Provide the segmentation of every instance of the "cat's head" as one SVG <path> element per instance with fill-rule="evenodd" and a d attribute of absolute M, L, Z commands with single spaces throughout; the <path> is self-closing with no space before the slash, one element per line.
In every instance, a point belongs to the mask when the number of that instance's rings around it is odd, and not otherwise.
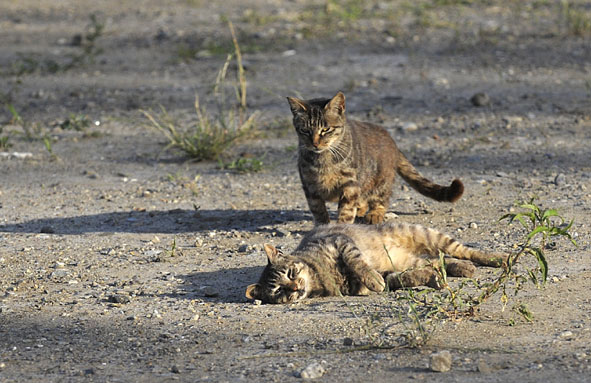
<path fill-rule="evenodd" d="M 247 298 L 260 300 L 265 303 L 291 303 L 296 302 L 308 296 L 310 276 L 309 273 L 310 269 L 306 264 L 298 260 L 298 258 L 282 254 L 281 252 L 271 245 L 265 244 L 264 248 L 268 259 L 268 263 L 264 270 L 258 283 L 249 285 L 246 290 L 245 294 Z"/>
<path fill-rule="evenodd" d="M 338 92 L 332 99 L 323 99 L 303 100 L 291 97 L 287 97 L 293 116 L 293 123 L 301 143 L 307 150 L 318 153 L 325 151 L 335 143 L 342 134 L 346 122 L 345 113 L 345 97 L 342 92 Z"/>

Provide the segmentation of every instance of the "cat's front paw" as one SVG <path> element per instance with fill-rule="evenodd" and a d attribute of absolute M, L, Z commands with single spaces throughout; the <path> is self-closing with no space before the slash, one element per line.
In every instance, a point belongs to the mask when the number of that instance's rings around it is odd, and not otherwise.
<path fill-rule="evenodd" d="M 373 211 L 370 211 L 365 217 L 366 223 L 371 224 L 378 224 L 383 222 L 384 220 L 384 214 Z"/>
<path fill-rule="evenodd" d="M 381 274 L 374 270 L 372 270 L 361 282 L 370 290 L 376 292 L 380 292 L 384 291 L 386 285 L 384 279 Z"/>

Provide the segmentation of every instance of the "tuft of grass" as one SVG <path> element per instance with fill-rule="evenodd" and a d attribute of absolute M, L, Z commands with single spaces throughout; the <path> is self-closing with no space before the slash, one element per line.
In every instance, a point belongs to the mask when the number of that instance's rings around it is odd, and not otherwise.
<path fill-rule="evenodd" d="M 171 148 L 179 149 L 195 161 L 212 160 L 217 160 L 225 151 L 238 142 L 254 134 L 256 114 L 253 114 L 243 122 L 239 122 L 235 110 L 229 110 L 225 112 L 220 112 L 217 116 L 211 117 L 199 103 L 199 96 L 195 98 L 195 108 L 197 116 L 197 121 L 194 127 L 182 131 L 162 106 L 160 116 L 155 116 L 146 111 L 142 111 L 154 128 L 165 136 L 169 141 L 164 150 Z"/>
<path fill-rule="evenodd" d="M 583 9 L 579 8 L 578 9 L 574 8 L 568 0 L 562 0 L 560 4 L 562 17 L 564 18 L 564 22 L 566 26 L 568 34 L 579 36 L 585 36 L 591 34 L 591 18 Z"/>
<path fill-rule="evenodd" d="M 168 142 L 164 150 L 175 148 L 182 151 L 195 161 L 210 160 L 217 160 L 227 150 L 237 143 L 256 134 L 256 123 L 257 113 L 247 114 L 247 83 L 243 66 L 241 53 L 232 22 L 228 23 L 235 51 L 233 55 L 229 55 L 218 73 L 213 90 L 213 94 L 217 97 L 218 113 L 212 116 L 200 103 L 199 95 L 196 95 L 194 104 L 197 120 L 194 126 L 189 128 L 180 128 L 177 123 L 162 106 L 159 116 L 145 110 L 141 111 L 155 129 L 166 137 Z M 227 106 L 224 92 L 229 64 L 234 56 L 236 60 L 237 70 L 235 79 L 234 90 L 237 106 Z"/>

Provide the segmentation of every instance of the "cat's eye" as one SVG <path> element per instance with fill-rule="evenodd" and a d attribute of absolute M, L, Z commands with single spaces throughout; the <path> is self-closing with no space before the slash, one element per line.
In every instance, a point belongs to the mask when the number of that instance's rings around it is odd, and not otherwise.
<path fill-rule="evenodd" d="M 321 129 L 320 134 L 323 135 L 333 133 L 331 132 L 335 129 L 332 127 L 325 127 Z"/>
<path fill-rule="evenodd" d="M 287 276 L 290 280 L 294 280 L 297 276 L 297 270 L 294 268 L 289 268 L 287 272 Z"/>

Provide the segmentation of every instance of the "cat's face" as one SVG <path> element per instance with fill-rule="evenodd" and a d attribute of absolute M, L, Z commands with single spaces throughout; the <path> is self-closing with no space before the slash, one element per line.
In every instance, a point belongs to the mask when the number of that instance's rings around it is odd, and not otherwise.
<path fill-rule="evenodd" d="M 249 285 L 246 290 L 246 297 L 250 299 L 258 299 L 265 303 L 291 303 L 296 302 L 308 296 L 309 290 L 309 270 L 308 266 L 293 257 L 281 254 L 277 249 L 270 245 L 265 245 L 265 249 L 268 259 L 268 263 L 258 283 Z"/>
<path fill-rule="evenodd" d="M 308 150 L 316 153 L 320 153 L 333 147 L 342 134 L 345 123 L 345 96 L 340 92 L 329 100 L 321 100 L 319 99 L 306 101 L 295 98 L 288 97 L 288 101 L 293 115 L 293 123 L 300 140 L 300 144 Z"/>

